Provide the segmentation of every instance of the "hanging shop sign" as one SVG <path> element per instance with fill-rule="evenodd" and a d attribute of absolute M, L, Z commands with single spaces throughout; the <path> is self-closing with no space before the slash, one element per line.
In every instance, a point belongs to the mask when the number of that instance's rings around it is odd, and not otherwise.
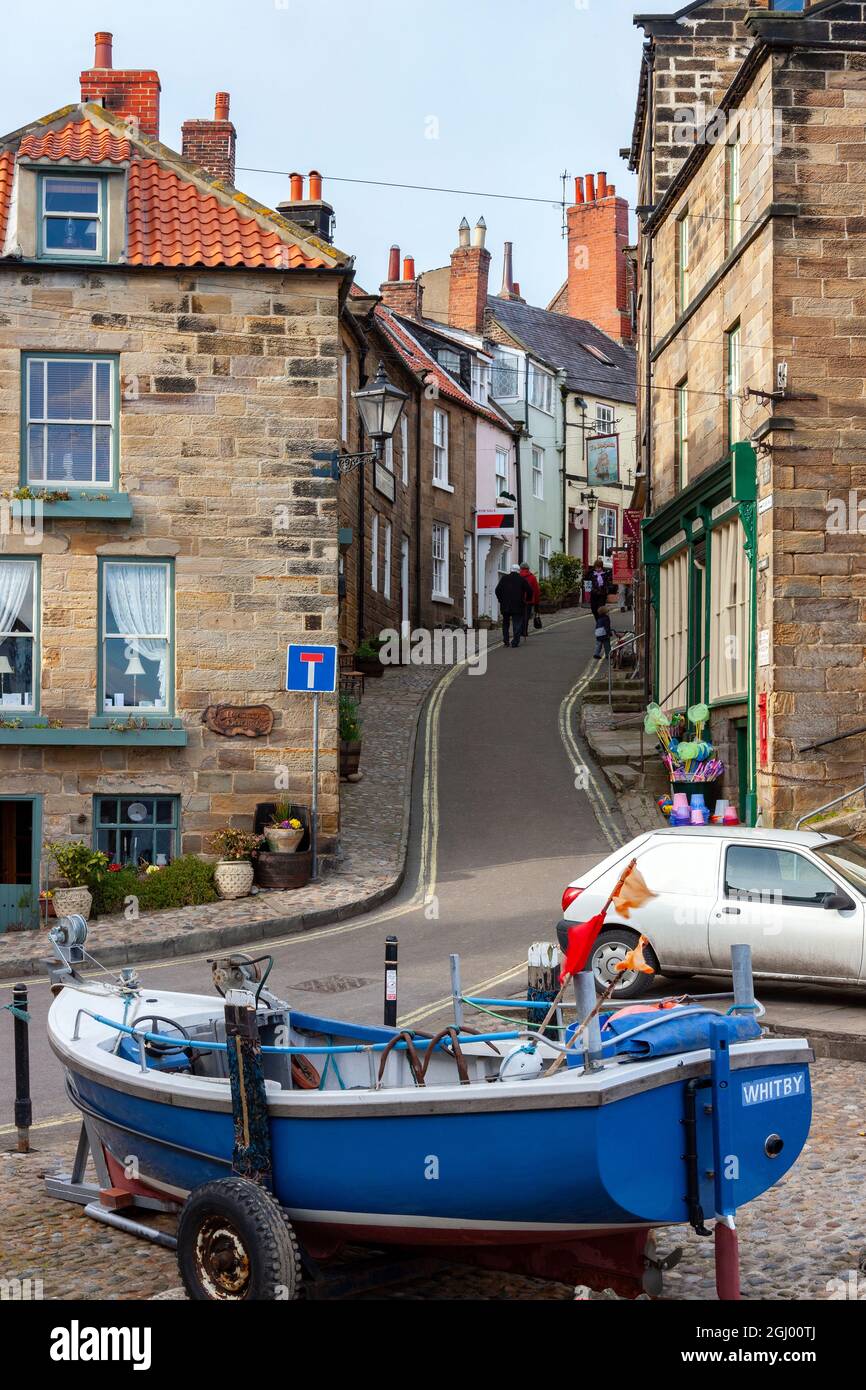
<path fill-rule="evenodd" d="M 373 478 L 374 488 L 391 502 L 395 502 L 396 491 L 395 474 L 382 463 L 376 460 L 374 467 Z"/>
<path fill-rule="evenodd" d="M 596 436 L 588 438 L 586 442 L 587 481 L 590 486 L 602 486 L 619 483 L 619 435 L 613 434 L 605 436 Z"/>
<path fill-rule="evenodd" d="M 505 537 L 514 537 L 516 529 L 516 522 L 515 513 L 510 510 L 485 510 L 476 512 L 476 532 L 480 534 L 495 535 Z"/>

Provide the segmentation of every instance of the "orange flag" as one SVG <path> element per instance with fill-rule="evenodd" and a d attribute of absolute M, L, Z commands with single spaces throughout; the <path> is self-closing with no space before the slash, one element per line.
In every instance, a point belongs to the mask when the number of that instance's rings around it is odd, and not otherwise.
<path fill-rule="evenodd" d="M 648 943 L 647 937 L 641 935 L 635 947 L 628 951 L 621 961 L 613 963 L 614 972 L 621 973 L 632 971 L 643 973 L 654 974 L 654 970 L 646 961 L 642 950 Z"/>
<path fill-rule="evenodd" d="M 613 900 L 613 907 L 623 918 L 628 919 L 633 909 L 638 909 L 648 901 L 657 896 L 647 885 L 640 871 L 635 867 L 630 871 Z"/>

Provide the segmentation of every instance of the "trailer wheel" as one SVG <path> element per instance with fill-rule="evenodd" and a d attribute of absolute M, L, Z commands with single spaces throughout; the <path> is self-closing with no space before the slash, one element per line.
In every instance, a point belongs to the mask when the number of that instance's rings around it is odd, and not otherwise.
<path fill-rule="evenodd" d="M 297 1299 L 301 1274 L 298 1245 L 287 1217 L 271 1194 L 251 1180 L 238 1176 L 207 1183 L 193 1191 L 182 1209 L 177 1229 L 177 1259 L 182 1282 L 191 1300 L 274 1301 Z"/>

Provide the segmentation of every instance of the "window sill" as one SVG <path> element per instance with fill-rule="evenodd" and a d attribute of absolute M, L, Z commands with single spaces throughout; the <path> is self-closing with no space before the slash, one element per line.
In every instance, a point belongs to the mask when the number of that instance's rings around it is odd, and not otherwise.
<path fill-rule="evenodd" d="M 27 726 L 14 729 L 0 728 L 0 745 L 107 746 L 129 745 L 140 746 L 187 746 L 188 734 L 185 728 L 155 728 L 120 731 L 103 728 L 40 728 Z"/>
<path fill-rule="evenodd" d="M 13 499 L 10 503 L 10 512 L 12 517 L 25 515 L 29 517 L 34 514 L 33 509 L 37 501 L 41 507 L 43 519 L 84 519 L 88 518 L 130 520 L 133 514 L 132 504 L 130 495 L 125 493 L 115 493 L 106 500 L 99 500 L 95 497 L 52 501 L 48 499 Z"/>
<path fill-rule="evenodd" d="M 445 604 L 453 606 L 455 601 L 452 597 L 434 592 L 433 592 L 431 596 L 432 601 L 438 603 Z"/>
<path fill-rule="evenodd" d="M 447 492 L 453 494 L 455 490 L 454 486 L 440 481 L 434 478 L 432 482 L 433 487 Z"/>
<path fill-rule="evenodd" d="M 180 718 L 171 716 L 166 713 L 149 713 L 143 710 L 130 707 L 118 707 L 114 712 L 96 716 L 91 716 L 88 722 L 89 729 L 109 729 L 112 725 L 129 719 L 146 723 L 148 727 L 164 730 L 168 727 L 172 729 L 183 729 L 183 722 Z"/>

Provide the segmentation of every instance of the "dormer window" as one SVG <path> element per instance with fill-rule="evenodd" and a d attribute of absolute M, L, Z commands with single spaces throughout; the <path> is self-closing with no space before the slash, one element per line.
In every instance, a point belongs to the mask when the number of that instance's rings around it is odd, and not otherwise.
<path fill-rule="evenodd" d="M 43 175 L 39 179 L 39 256 L 46 258 L 101 260 L 105 258 L 105 180 L 100 177 Z"/>

